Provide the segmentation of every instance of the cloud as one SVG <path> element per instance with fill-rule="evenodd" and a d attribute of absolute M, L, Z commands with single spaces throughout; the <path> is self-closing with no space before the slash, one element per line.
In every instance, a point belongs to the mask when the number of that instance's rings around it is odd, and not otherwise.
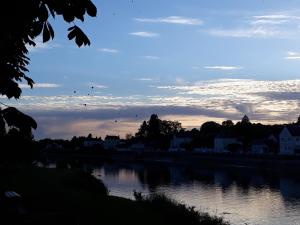
<path fill-rule="evenodd" d="M 129 33 L 132 35 L 142 37 L 150 38 L 159 37 L 160 35 L 160 34 L 152 32 L 142 31 L 138 31 L 140 32 L 135 32 Z"/>
<path fill-rule="evenodd" d="M 235 100 L 254 100 L 255 96 L 255 93 L 281 92 L 300 92 L 300 80 L 282 80 L 274 81 L 264 80 L 242 79 L 218 79 L 214 80 L 199 81 L 193 84 L 187 85 L 183 85 L 157 86 L 157 88 L 162 89 L 166 89 L 171 90 L 180 91 L 181 94 L 196 95 L 204 96 L 209 98 L 211 96 L 218 96 L 221 98 L 225 98 Z"/>
<path fill-rule="evenodd" d="M 116 49 L 104 48 L 98 48 L 97 50 L 101 52 L 107 53 L 111 53 L 116 54 L 120 52 L 120 51 Z"/>
<path fill-rule="evenodd" d="M 107 134 L 121 135 L 124 137 L 126 133 L 135 133 L 142 121 L 149 119 L 151 114 L 156 113 L 162 118 L 166 119 L 179 120 L 179 118 L 185 118 L 185 121 L 181 121 L 185 127 L 193 125 L 199 127 L 206 118 L 231 118 L 238 115 L 218 111 L 213 109 L 209 109 L 185 106 L 123 106 L 116 108 L 109 108 L 90 110 L 54 110 L 46 111 L 41 109 L 33 111 L 25 111 L 36 119 L 39 125 L 35 134 L 37 138 L 43 138 L 47 137 L 58 138 L 70 138 L 75 135 L 86 135 L 92 133 L 95 135 L 104 137 Z"/>
<path fill-rule="evenodd" d="M 277 37 L 281 37 L 286 36 L 284 32 L 274 28 L 260 27 L 252 27 L 248 28 L 244 28 L 224 29 L 212 29 L 208 31 L 209 34 L 213 36 L 225 37 L 244 38 L 264 38 Z"/>
<path fill-rule="evenodd" d="M 124 96 L 102 95 L 88 96 L 84 95 L 36 96 L 22 96 L 21 100 L 7 100 L 3 97 L 1 101 L 28 113 L 38 120 L 40 126 L 37 134 L 41 137 L 71 137 L 75 135 L 86 135 L 91 132 L 96 134 L 117 133 L 124 134 L 128 132 L 134 133 L 139 124 L 153 113 L 157 113 L 165 118 L 177 119 L 184 122 L 184 126 L 193 127 L 199 127 L 206 120 L 221 121 L 227 119 L 240 120 L 243 114 L 247 114 L 253 122 L 274 123 L 284 123 L 294 121 L 299 113 L 300 101 L 300 80 L 265 80 L 243 79 L 226 79 L 202 80 L 192 83 L 178 78 L 174 85 L 152 85 L 154 95 L 132 95 Z M 151 78 L 140 78 L 141 81 L 150 82 Z"/>
<path fill-rule="evenodd" d="M 33 53 L 38 52 L 42 50 L 53 49 L 51 48 L 61 47 L 61 45 L 56 43 L 50 42 L 52 41 L 44 43 L 43 42 L 42 38 L 43 37 L 39 36 L 33 41 L 36 43 L 36 46 L 28 45 L 26 45 L 27 50 L 28 48 L 29 53 Z"/>
<path fill-rule="evenodd" d="M 251 24 L 254 25 L 269 25 L 274 26 L 272 25 L 294 24 L 298 25 L 300 21 L 300 17 L 299 16 L 295 16 L 290 13 L 286 12 L 285 14 L 268 14 L 264 15 L 254 16 L 252 18 Z"/>
<path fill-rule="evenodd" d="M 206 69 L 219 70 L 227 71 L 234 70 L 238 70 L 243 68 L 244 67 L 236 66 L 205 66 L 204 68 Z"/>
<path fill-rule="evenodd" d="M 261 20 L 277 21 L 281 21 L 283 20 L 287 21 L 296 20 L 300 20 L 300 17 L 298 16 L 291 15 L 287 13 L 288 14 L 270 14 L 255 16 L 253 16 L 254 19 Z"/>
<path fill-rule="evenodd" d="M 298 97 L 300 92 L 300 80 L 289 80 L 269 81 L 245 79 L 217 79 L 219 80 L 200 81 L 193 84 L 185 85 L 157 86 L 156 88 L 164 90 L 176 95 L 180 95 L 183 97 L 176 100 L 176 104 L 180 104 L 195 105 L 208 108 L 209 109 L 213 108 L 225 112 L 237 112 L 250 113 L 250 116 L 261 122 L 277 122 L 282 121 L 287 122 L 292 121 L 299 110 L 300 101 Z"/>
<path fill-rule="evenodd" d="M 33 87 L 36 88 L 58 88 L 62 86 L 60 84 L 48 83 L 35 83 Z M 31 87 L 26 84 L 20 84 L 18 85 L 22 88 L 29 88 Z"/>
<path fill-rule="evenodd" d="M 297 91 L 291 92 L 282 92 L 276 91 L 278 92 L 268 92 L 256 93 L 256 95 L 265 97 L 266 99 L 271 100 L 277 100 L 281 101 L 283 100 L 292 101 L 296 101 L 300 99 L 300 90 L 298 93 Z"/>
<path fill-rule="evenodd" d="M 178 16 L 169 16 L 169 17 L 151 18 L 134 18 L 134 20 L 139 22 L 156 23 L 164 23 L 171 24 L 188 25 L 202 25 L 203 23 L 203 21 L 199 19 L 195 18 L 191 18 Z"/>
<path fill-rule="evenodd" d="M 291 52 L 287 52 L 287 57 L 286 55 L 285 59 L 294 60 L 299 60 L 300 58 L 300 52 L 295 52 L 289 51 Z"/>
<path fill-rule="evenodd" d="M 143 56 L 143 58 L 153 60 L 157 60 L 161 58 L 157 56 L 147 55 L 145 56 Z"/>
<path fill-rule="evenodd" d="M 103 89 L 109 88 L 108 87 L 108 86 L 101 84 L 90 82 L 89 82 L 85 85 L 92 88 Z"/>
<path fill-rule="evenodd" d="M 300 17 L 292 14 L 295 12 L 275 12 L 270 14 L 260 15 L 255 15 L 237 20 L 238 21 L 237 26 L 224 28 L 213 28 L 207 31 L 209 35 L 220 37 L 245 38 L 293 38 L 299 36 L 299 29 Z"/>
<path fill-rule="evenodd" d="M 262 19 L 258 19 L 251 21 L 251 24 L 254 25 L 262 25 L 266 24 L 271 25 L 277 25 L 289 22 L 288 20 L 278 20 Z"/>
<path fill-rule="evenodd" d="M 156 78 L 145 77 L 143 78 L 136 78 L 133 80 L 140 81 L 152 82 L 156 82 L 159 80 Z"/>
<path fill-rule="evenodd" d="M 243 114 L 247 114 L 249 115 L 253 114 L 255 106 L 253 104 L 249 103 L 236 103 L 238 104 L 233 104 L 233 105 L 237 110 Z"/>
<path fill-rule="evenodd" d="M 178 85 L 186 85 L 189 83 L 187 81 L 182 78 L 179 77 L 175 79 L 175 83 Z"/>

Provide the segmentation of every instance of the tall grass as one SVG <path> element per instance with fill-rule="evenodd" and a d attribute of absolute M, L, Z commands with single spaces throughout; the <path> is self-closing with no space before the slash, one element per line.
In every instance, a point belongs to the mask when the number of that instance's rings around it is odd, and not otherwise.
<path fill-rule="evenodd" d="M 148 196 L 144 196 L 138 192 L 134 192 L 134 196 L 137 202 L 141 203 L 147 207 L 149 207 L 153 210 L 159 212 L 162 216 L 166 224 L 181 225 L 230 225 L 222 217 L 212 216 L 207 213 L 198 211 L 193 207 L 185 205 L 167 197 L 167 196 L 160 194 L 152 194 Z"/>

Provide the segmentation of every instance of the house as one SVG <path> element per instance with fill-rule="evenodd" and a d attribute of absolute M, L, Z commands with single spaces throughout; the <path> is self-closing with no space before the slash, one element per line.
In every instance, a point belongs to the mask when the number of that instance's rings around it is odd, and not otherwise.
<path fill-rule="evenodd" d="M 269 147 L 267 143 L 267 140 L 263 139 L 257 139 L 259 140 L 255 140 L 252 142 L 251 149 L 251 153 L 256 154 L 264 154 L 269 152 Z"/>
<path fill-rule="evenodd" d="M 48 150 L 62 150 L 63 148 L 63 146 L 62 145 L 55 142 L 51 142 L 47 144 L 46 143 L 45 149 Z"/>
<path fill-rule="evenodd" d="M 198 153 L 210 153 L 214 151 L 214 149 L 213 148 L 205 147 L 197 147 L 193 149 L 193 152 Z"/>
<path fill-rule="evenodd" d="M 120 143 L 121 145 L 121 140 L 119 136 L 113 136 L 107 135 L 105 138 L 103 145 L 106 150 L 115 149 L 116 149 L 116 148 Z"/>
<path fill-rule="evenodd" d="M 88 139 L 84 140 L 84 144 L 83 142 L 84 147 L 88 148 L 92 147 L 96 147 L 99 146 L 99 147 L 103 145 L 103 141 L 102 141 L 100 137 L 100 139 L 96 138 L 86 138 Z"/>
<path fill-rule="evenodd" d="M 298 125 L 294 125 L 292 126 L 285 126 L 281 132 L 279 136 L 280 146 L 280 154 L 284 154 L 286 155 L 300 153 L 300 126 Z"/>
<path fill-rule="evenodd" d="M 189 133 L 183 132 L 185 133 L 182 133 L 174 134 L 171 140 L 169 151 L 172 152 L 183 151 L 185 150 L 184 145 L 191 143 L 193 139 L 192 135 Z"/>
<path fill-rule="evenodd" d="M 140 142 L 135 142 L 137 143 L 133 143 L 130 147 L 131 150 L 134 151 L 145 151 L 145 147 L 146 148 L 144 143 Z"/>
<path fill-rule="evenodd" d="M 241 144 L 236 136 L 229 134 L 217 134 L 214 140 L 214 152 L 218 153 L 227 152 L 228 152 L 230 147 L 233 146 L 238 146 L 238 148 L 241 148 L 242 145 Z"/>

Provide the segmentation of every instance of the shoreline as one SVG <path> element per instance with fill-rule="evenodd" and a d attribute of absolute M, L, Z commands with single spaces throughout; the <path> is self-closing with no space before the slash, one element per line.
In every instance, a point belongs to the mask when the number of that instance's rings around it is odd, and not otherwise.
<path fill-rule="evenodd" d="M 50 161 L 66 160 L 64 161 L 73 160 L 87 162 L 104 161 L 118 163 L 138 163 L 145 164 L 168 165 L 182 166 L 196 168 L 206 167 L 221 168 L 235 168 L 248 169 L 274 171 L 284 173 L 300 173 L 300 156 L 263 155 L 238 155 L 216 154 L 190 153 L 178 153 L 156 152 L 145 152 L 141 153 L 133 152 L 118 152 L 114 151 L 111 152 L 87 154 L 77 153 L 54 153 L 46 154 L 45 158 Z"/>
<path fill-rule="evenodd" d="M 49 225 L 56 224 L 61 225 L 88 224 L 115 224 L 136 225 L 141 224 L 150 225 L 154 224 L 161 225 L 178 225 L 186 223 L 188 224 L 203 225 L 207 224 L 216 225 L 230 225 L 220 217 L 214 216 L 198 211 L 162 196 L 147 197 L 137 194 L 136 201 L 120 197 L 108 195 L 107 190 L 103 183 L 87 173 L 77 169 L 72 170 L 29 167 L 12 168 L 2 167 L 1 174 L 3 190 L 14 190 L 22 196 L 22 205 L 26 208 L 26 213 L 21 215 L 17 213 L 0 211 L 1 221 L 11 220 L 12 224 L 44 224 Z"/>

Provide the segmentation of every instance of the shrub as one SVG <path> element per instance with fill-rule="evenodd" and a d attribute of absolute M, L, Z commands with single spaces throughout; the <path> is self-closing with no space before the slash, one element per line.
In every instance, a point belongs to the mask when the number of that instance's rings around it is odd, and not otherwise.
<path fill-rule="evenodd" d="M 148 196 L 144 196 L 139 192 L 134 191 L 134 196 L 136 201 L 149 207 L 158 212 L 162 215 L 164 219 L 167 224 L 182 225 L 182 224 L 195 225 L 229 225 L 229 223 L 224 221 L 223 218 L 215 216 L 211 216 L 207 213 L 202 212 L 195 210 L 195 207 L 187 206 L 184 204 L 171 199 L 161 194 L 152 194 Z"/>

